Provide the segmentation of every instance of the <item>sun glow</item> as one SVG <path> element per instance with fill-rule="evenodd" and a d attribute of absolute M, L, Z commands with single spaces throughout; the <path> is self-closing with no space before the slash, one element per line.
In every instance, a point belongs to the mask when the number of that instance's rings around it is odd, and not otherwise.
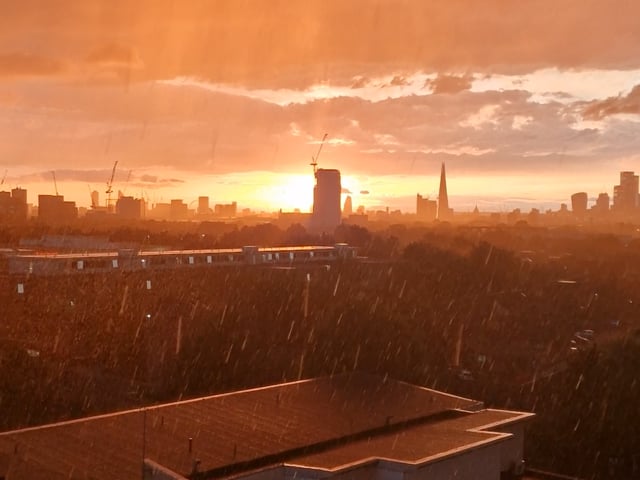
<path fill-rule="evenodd" d="M 272 210 L 293 211 L 297 209 L 301 212 L 310 212 L 313 204 L 313 197 L 314 179 L 311 174 L 306 175 L 300 174 L 284 174 L 276 176 L 272 179 L 273 181 L 260 187 L 256 193 L 256 199 L 260 201 L 267 209 Z"/>

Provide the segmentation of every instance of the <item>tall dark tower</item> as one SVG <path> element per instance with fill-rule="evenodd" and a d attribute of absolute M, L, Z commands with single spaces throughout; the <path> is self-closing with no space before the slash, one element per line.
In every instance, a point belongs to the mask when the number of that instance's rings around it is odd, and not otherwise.
<path fill-rule="evenodd" d="M 316 184 L 314 188 L 314 200 L 312 216 L 312 230 L 317 231 L 331 232 L 341 223 L 341 208 L 340 204 L 341 188 L 341 183 L 340 172 L 335 169 L 317 169 L 315 172 Z"/>
<path fill-rule="evenodd" d="M 446 220 L 450 219 L 453 213 L 452 209 L 449 208 L 446 179 L 445 164 L 442 162 L 441 172 L 439 189 L 438 202 L 438 220 Z"/>
<path fill-rule="evenodd" d="M 314 200 L 310 226 L 313 232 L 332 232 L 341 223 L 341 210 L 340 201 L 342 189 L 340 171 L 336 169 L 317 169 L 318 159 L 328 135 L 325 133 L 320 144 L 318 151 L 310 164 L 313 168 L 314 175 L 316 182 L 313 194 Z"/>
<path fill-rule="evenodd" d="M 351 196 L 347 195 L 344 203 L 343 212 L 342 210 L 343 217 L 348 218 L 353 213 L 352 200 Z"/>

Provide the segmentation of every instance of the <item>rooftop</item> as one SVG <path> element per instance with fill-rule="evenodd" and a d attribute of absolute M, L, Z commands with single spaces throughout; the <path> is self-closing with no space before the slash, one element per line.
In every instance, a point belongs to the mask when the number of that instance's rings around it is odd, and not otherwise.
<path fill-rule="evenodd" d="M 532 414 L 497 410 L 483 410 L 475 413 L 459 412 L 446 418 L 441 418 L 403 429 L 369 437 L 317 453 L 297 458 L 287 464 L 332 471 L 349 468 L 353 466 L 383 459 L 390 460 L 390 452 L 394 452 L 391 460 L 408 464 L 417 465 L 473 448 L 493 443 L 509 436 L 509 434 L 490 431 L 492 427 L 524 419 Z"/>
<path fill-rule="evenodd" d="M 417 462 L 441 453 L 498 440 L 502 434 L 490 434 L 481 430 L 495 424 L 518 420 L 530 414 L 483 410 L 478 402 L 388 379 L 362 374 L 349 374 L 301 381 L 213 396 L 14 431 L 0 433 L 0 473 L 6 473 L 7 478 L 52 479 L 139 479 L 143 457 L 184 475 L 191 473 L 195 458 L 200 461 L 200 471 L 222 476 L 278 465 L 299 465 L 329 470 L 362 461 L 364 452 L 371 452 L 364 457 L 384 457 L 392 444 L 395 459 L 405 462 Z"/>

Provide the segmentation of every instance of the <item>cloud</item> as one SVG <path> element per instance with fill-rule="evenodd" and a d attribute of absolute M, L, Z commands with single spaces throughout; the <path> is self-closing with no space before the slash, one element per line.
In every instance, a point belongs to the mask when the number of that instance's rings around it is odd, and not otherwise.
<path fill-rule="evenodd" d="M 93 51 L 86 57 L 85 62 L 91 65 L 114 68 L 141 68 L 143 63 L 137 51 L 130 47 L 116 44 L 109 44 Z"/>
<path fill-rule="evenodd" d="M 494 126 L 498 124 L 498 116 L 500 108 L 500 105 L 495 104 L 493 105 L 484 105 L 476 112 L 468 116 L 464 121 L 460 122 L 460 127 L 470 127 L 479 130 L 488 125 L 492 125 Z"/>
<path fill-rule="evenodd" d="M 512 129 L 517 130 L 521 130 L 533 121 L 533 118 L 529 116 L 517 115 L 516 114 L 513 118 L 512 125 Z"/>
<path fill-rule="evenodd" d="M 53 186 L 53 176 L 52 172 L 55 171 L 56 181 L 61 183 L 69 181 L 72 182 L 84 182 L 92 184 L 106 184 L 111 172 L 110 170 L 88 169 L 84 170 L 76 169 L 64 169 L 59 169 L 44 171 L 39 171 L 28 174 L 14 176 L 14 180 L 18 183 L 42 182 L 49 183 Z"/>
<path fill-rule="evenodd" d="M 109 65 L 126 66 L 140 64 L 141 60 L 136 51 L 129 47 L 116 44 L 109 44 L 111 45 L 106 45 L 90 53 L 85 60 L 87 63 L 101 65 Z"/>
<path fill-rule="evenodd" d="M 56 59 L 36 55 L 21 53 L 11 53 L 9 54 L 0 54 L 0 77 L 40 76 L 49 76 L 62 73 L 65 69 L 64 64 Z"/>
<path fill-rule="evenodd" d="M 77 182 L 89 184 L 89 188 L 100 190 L 106 187 L 107 181 L 111 174 L 111 170 L 105 169 L 56 169 L 55 172 L 56 181 L 60 184 L 64 182 Z M 164 178 L 153 175 L 146 174 L 129 176 L 128 173 L 121 170 L 117 170 L 114 180 L 114 187 L 125 190 L 127 186 L 140 187 L 160 187 L 176 185 L 185 183 L 184 180 L 176 178 Z M 48 171 L 40 171 L 27 174 L 16 175 L 10 178 L 15 183 L 48 183 L 53 186 L 53 170 Z"/>
<path fill-rule="evenodd" d="M 431 88 L 434 94 L 453 94 L 470 89 L 472 84 L 473 78 L 471 75 L 458 76 L 448 75 L 439 75 L 434 79 L 426 81 L 425 86 Z"/>
<path fill-rule="evenodd" d="M 355 89 L 360 89 L 366 87 L 369 83 L 370 85 L 370 79 L 364 76 L 358 76 L 353 78 L 353 81 L 350 87 L 350 88 Z"/>
<path fill-rule="evenodd" d="M 154 175 L 144 174 L 145 175 L 141 175 L 138 179 L 139 181 L 147 183 L 158 183 L 158 177 Z"/>
<path fill-rule="evenodd" d="M 329 132 L 320 160 L 321 168 L 339 168 L 344 175 L 433 174 L 443 160 L 463 172 L 515 172 L 556 171 L 581 165 L 586 171 L 627 157 L 640 149 L 637 124 L 621 119 L 601 129 L 576 129 L 584 104 L 544 103 L 533 102 L 531 93 L 523 90 L 483 91 L 464 90 L 454 95 L 408 95 L 373 101 L 357 97 L 342 96 L 286 105 L 273 104 L 258 99 L 197 88 L 178 87 L 154 82 L 132 84 L 128 90 L 111 86 L 102 87 L 99 95 L 89 86 L 8 82 L 7 87 L 19 99 L 0 106 L 0 157 L 17 162 L 25 169 L 73 169 L 80 165 L 101 171 L 96 181 L 105 184 L 115 157 L 121 162 L 124 179 L 129 168 L 145 176 L 131 181 L 162 185 L 159 179 L 256 171 L 310 173 L 309 160 L 318 151 L 316 142 Z"/>
<path fill-rule="evenodd" d="M 410 85 L 410 82 L 404 76 L 400 75 L 394 75 L 392 79 L 390 81 L 388 85 L 389 86 L 406 86 Z"/>
<path fill-rule="evenodd" d="M 610 97 L 604 100 L 588 103 L 583 112 L 583 117 L 588 120 L 600 120 L 606 117 L 618 114 L 640 114 L 640 85 L 635 85 L 627 95 L 619 95 L 615 97 Z"/>
<path fill-rule="evenodd" d="M 110 43 L 95 49 L 89 53 L 78 67 L 79 76 L 83 76 L 83 79 L 91 84 L 107 84 L 115 82 L 122 83 L 129 86 L 132 81 L 132 75 L 140 76 L 144 68 L 144 64 L 137 50 L 131 47 L 115 43 Z"/>
<path fill-rule="evenodd" d="M 407 0 L 402 2 L 354 0 L 348 2 L 312 0 L 299 3 L 282 0 L 256 0 L 248 10 L 244 2 L 188 0 L 177 2 L 170 0 L 89 0 L 74 2 L 24 0 L 19 2 L 8 2 L 0 19 L 0 45 L 28 45 L 33 55 L 59 58 L 66 62 L 94 57 L 126 63 L 128 52 L 120 45 L 134 45 L 145 64 L 144 80 L 191 77 L 213 82 L 269 87 L 303 88 L 327 80 L 349 82 L 356 76 L 371 77 L 392 72 L 400 79 L 408 72 L 419 70 L 434 72 L 462 71 L 513 74 L 549 67 L 568 69 L 611 68 L 629 69 L 640 66 L 640 31 L 637 27 L 640 6 L 639 2 L 621 2 L 611 9 L 610 0 L 542 0 L 526 2 L 487 0 L 478 8 L 475 0 L 444 2 L 440 0 Z"/>

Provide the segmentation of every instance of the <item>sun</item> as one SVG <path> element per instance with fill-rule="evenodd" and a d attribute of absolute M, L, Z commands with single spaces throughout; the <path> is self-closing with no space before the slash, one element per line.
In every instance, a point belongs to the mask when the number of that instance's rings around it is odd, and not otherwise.
<path fill-rule="evenodd" d="M 273 179 L 273 182 L 263 187 L 259 193 L 259 196 L 266 207 L 272 210 L 293 211 L 297 209 L 301 212 L 310 212 L 313 204 L 313 192 L 315 181 L 312 175 L 294 174 L 282 174 Z"/>

